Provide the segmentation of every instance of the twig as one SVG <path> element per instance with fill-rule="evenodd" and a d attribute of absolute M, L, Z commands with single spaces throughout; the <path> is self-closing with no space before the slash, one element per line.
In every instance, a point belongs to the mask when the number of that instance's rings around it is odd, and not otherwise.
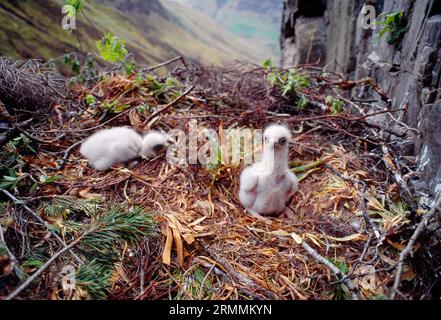
<path fill-rule="evenodd" d="M 350 182 L 354 184 L 360 184 L 362 187 L 360 194 L 361 199 L 360 204 L 360 209 L 364 218 L 366 222 L 372 229 L 376 238 L 377 238 L 378 242 L 382 243 L 383 239 L 382 241 L 381 235 L 378 229 L 371 219 L 370 218 L 366 211 L 366 199 L 365 195 L 366 185 L 364 182 L 351 177 L 347 177 L 342 174 L 337 170 L 332 167 L 331 165 L 325 163 L 325 167 L 329 169 L 342 179 Z"/>
<path fill-rule="evenodd" d="M 73 247 L 81 241 L 82 237 L 81 237 L 62 249 L 55 254 L 42 266 L 23 283 L 10 294 L 7 296 L 5 300 L 12 300 L 31 284 L 38 276 L 42 273 L 60 256 L 67 251 L 71 250 Z"/>
<path fill-rule="evenodd" d="M 54 168 L 49 169 L 51 170 L 61 170 L 64 166 L 68 158 L 71 151 L 76 147 L 81 144 L 84 140 L 84 139 L 73 144 L 64 151 L 64 154 L 62 159 L 58 161 L 58 165 Z"/>
<path fill-rule="evenodd" d="M 405 110 L 401 108 L 399 109 L 384 110 L 367 114 L 362 116 L 354 117 L 349 117 L 340 115 L 336 115 L 328 114 L 318 116 L 308 117 L 300 118 L 302 117 L 293 117 L 288 121 L 294 121 L 298 122 L 307 121 L 311 121 L 325 119 L 339 119 L 354 122 L 361 121 L 374 116 L 387 113 L 392 113 L 397 112 Z"/>
<path fill-rule="evenodd" d="M 18 125 L 15 125 L 15 126 L 19 132 L 23 133 L 26 137 L 39 143 L 44 144 L 52 144 L 57 141 L 64 136 L 65 136 L 65 133 L 62 133 L 61 135 L 54 139 L 50 140 L 43 140 L 29 133 Z"/>
<path fill-rule="evenodd" d="M 215 261 L 213 262 L 209 262 L 204 260 L 199 262 L 203 267 L 208 269 L 208 271 L 212 269 L 214 274 L 219 277 L 224 281 L 230 283 L 232 287 L 233 287 L 246 296 L 256 300 L 261 300 L 262 296 L 258 295 L 254 292 L 250 291 L 250 290 L 243 286 L 239 286 L 234 282 L 235 280 L 233 276 L 217 267 L 212 268 L 214 267 L 212 266 L 219 263 Z"/>
<path fill-rule="evenodd" d="M 172 59 L 156 65 L 147 67 L 140 70 L 140 72 L 146 72 L 151 71 L 158 68 L 165 66 L 177 61 L 181 60 L 185 67 L 186 65 L 186 63 L 183 57 L 182 56 L 178 56 L 178 57 Z"/>
<path fill-rule="evenodd" d="M 228 273 L 230 277 L 231 277 L 241 285 L 241 290 L 251 297 L 255 299 L 262 299 L 262 298 L 249 289 L 254 289 L 254 291 L 260 291 L 265 294 L 266 298 L 273 299 L 278 299 L 278 296 L 272 292 L 258 285 L 251 279 L 246 276 L 235 271 L 233 267 L 226 261 L 208 250 L 209 246 L 205 241 L 201 240 L 202 245 L 205 249 L 205 251 L 211 259 L 213 259 L 217 264 L 222 266 Z"/>
<path fill-rule="evenodd" d="M 147 123 L 161 113 L 167 110 L 173 106 L 181 100 L 193 90 L 195 86 L 193 85 L 192 85 L 182 94 L 177 98 L 164 106 L 158 110 L 152 113 L 145 121 Z"/>
<path fill-rule="evenodd" d="M 214 269 L 216 267 L 216 263 L 214 263 L 205 276 L 202 282 L 201 283 L 198 298 L 200 300 L 202 300 L 203 296 L 203 288 L 210 274 Z"/>
<path fill-rule="evenodd" d="M 5 240 L 3 230 L 2 224 L 0 222 L 0 244 L 3 244 L 6 251 L 8 255 L 12 266 L 11 269 L 12 271 L 14 268 L 18 268 L 17 265 L 18 260 L 10 250 Z M 20 272 L 20 273 L 24 273 L 21 269 Z"/>
<path fill-rule="evenodd" d="M 66 249 L 66 244 L 61 237 L 60 237 L 49 228 L 48 224 L 31 209 L 20 201 L 10 193 L 7 190 L 1 189 L 2 192 L 16 204 L 20 205 L 35 218 L 42 224 L 51 232 L 61 245 L 63 245 Z M 71 255 L 75 258 L 80 265 L 82 265 L 83 261 L 72 251 L 70 251 Z"/>
<path fill-rule="evenodd" d="M 352 297 L 353 300 L 359 300 L 359 299 L 356 288 L 354 286 L 351 280 L 349 280 L 346 274 L 340 270 L 333 264 L 325 258 L 322 256 L 314 249 L 310 246 L 302 239 L 301 245 L 303 249 L 309 253 L 314 259 L 320 263 L 324 264 L 341 282 L 345 283 L 349 290 L 350 290 Z"/>
<path fill-rule="evenodd" d="M 406 199 L 408 203 L 412 203 L 413 197 L 414 199 L 413 195 L 398 169 L 399 168 L 394 168 L 391 164 L 387 159 L 390 159 L 390 161 L 393 161 L 393 157 L 391 155 L 389 150 L 386 145 L 383 142 L 382 147 L 382 151 L 385 157 L 383 158 L 384 162 L 388 168 L 389 168 L 393 175 L 396 181 L 400 186 L 406 193 L 407 199 Z M 381 138 L 383 138 L 383 132 L 381 132 Z"/>
<path fill-rule="evenodd" d="M 103 126 L 128 113 L 134 109 L 135 107 L 131 108 L 130 108 L 122 112 L 108 120 L 96 126 L 90 128 L 75 130 L 73 131 L 77 132 L 85 132 L 94 130 L 99 128 Z M 70 130 L 69 132 L 71 132 Z"/>
<path fill-rule="evenodd" d="M 415 231 L 409 241 L 406 247 L 400 254 L 399 261 L 398 259 L 397 269 L 391 295 L 391 299 L 395 299 L 398 292 L 399 292 L 399 288 L 401 281 L 402 271 L 403 273 L 404 262 L 408 256 L 413 254 L 412 248 L 419 236 L 423 231 L 425 229 L 428 222 L 437 212 L 441 210 L 441 196 L 437 201 L 435 205 L 428 214 L 427 213 L 417 227 Z"/>

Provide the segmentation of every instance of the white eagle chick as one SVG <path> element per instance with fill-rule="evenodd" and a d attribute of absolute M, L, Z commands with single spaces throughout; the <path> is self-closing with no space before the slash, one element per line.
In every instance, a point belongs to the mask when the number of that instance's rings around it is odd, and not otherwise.
<path fill-rule="evenodd" d="M 95 133 L 83 142 L 79 152 L 89 160 L 90 165 L 98 171 L 105 171 L 117 163 L 124 162 L 134 159 L 140 156 L 147 158 L 156 156 L 158 152 L 164 149 L 168 139 L 160 133 L 152 132 L 143 137 L 133 129 L 126 127 L 116 127 L 114 128 L 101 130 Z"/>
<path fill-rule="evenodd" d="M 288 199 L 297 191 L 298 185 L 298 181 L 295 175 L 289 171 L 288 160 L 289 142 L 291 138 L 291 134 L 286 127 L 279 125 L 270 125 L 264 132 L 264 141 L 262 159 L 251 166 L 244 169 L 240 178 L 240 183 L 239 198 L 241 203 L 252 215 L 262 218 L 261 215 L 266 215 L 279 214 L 283 212 L 292 217 L 292 212 L 286 206 Z"/>

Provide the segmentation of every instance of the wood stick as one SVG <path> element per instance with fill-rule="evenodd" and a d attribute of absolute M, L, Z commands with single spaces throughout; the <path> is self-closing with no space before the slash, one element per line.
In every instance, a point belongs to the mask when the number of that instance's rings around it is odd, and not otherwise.
<path fill-rule="evenodd" d="M 186 65 L 186 63 L 183 57 L 182 56 L 178 56 L 178 57 L 171 59 L 162 63 L 160 63 L 156 65 L 147 67 L 140 70 L 140 72 L 146 72 L 151 71 L 158 68 L 168 65 L 179 60 L 181 60 L 185 67 Z"/>
<path fill-rule="evenodd" d="M 357 291 L 352 282 L 347 276 L 347 275 L 340 270 L 332 263 L 322 256 L 314 249 L 311 247 L 302 239 L 301 245 L 304 250 L 306 251 L 318 262 L 325 265 L 341 282 L 345 283 L 349 290 L 350 290 L 352 297 L 353 300 L 359 300 L 358 296 Z"/>
<path fill-rule="evenodd" d="M 277 295 L 269 290 L 258 285 L 251 279 L 245 275 L 239 272 L 235 271 L 233 267 L 229 263 L 229 262 L 216 255 L 212 252 L 208 250 L 209 246 L 205 241 L 201 240 L 201 243 L 204 248 L 204 250 L 212 260 L 214 260 L 216 263 L 224 268 L 229 276 L 239 283 L 241 286 L 240 290 L 248 295 L 254 299 L 263 299 L 254 292 L 260 291 L 264 294 L 266 298 L 271 299 L 279 299 Z"/>
<path fill-rule="evenodd" d="M 66 244 L 62 238 L 52 231 L 50 229 L 47 223 L 31 209 L 26 205 L 21 202 L 9 192 L 3 189 L 1 189 L 2 192 L 16 204 L 20 205 L 35 218 L 49 230 L 58 241 L 58 242 L 66 248 Z M 80 265 L 82 265 L 83 261 L 72 251 L 70 251 L 71 255 L 75 258 Z"/>
<path fill-rule="evenodd" d="M 164 112 L 173 106 L 181 100 L 193 90 L 195 86 L 193 85 L 192 85 L 182 94 L 177 98 L 164 106 L 158 110 L 152 113 L 145 121 L 147 123 L 161 113 Z"/>
<path fill-rule="evenodd" d="M 399 287 L 401 282 L 401 278 L 403 271 L 404 263 L 405 259 L 410 255 L 408 254 L 413 254 L 412 248 L 419 236 L 424 230 L 427 224 L 432 217 L 439 211 L 441 211 L 441 196 L 437 201 L 435 205 L 430 212 L 426 214 L 415 230 L 405 249 L 400 253 L 400 255 L 397 266 L 397 271 L 395 275 L 394 285 L 393 286 L 391 295 L 391 299 L 395 299 L 397 294 L 399 291 Z"/>
<path fill-rule="evenodd" d="M 15 267 L 21 274 L 25 274 L 24 273 L 18 266 L 18 261 L 14 254 L 11 251 L 7 245 L 6 241 L 4 237 L 3 228 L 1 222 L 0 225 L 0 245 L 2 245 L 3 244 L 7 254 L 8 255 L 11 266 L 11 272 Z"/>
<path fill-rule="evenodd" d="M 373 232 L 379 243 L 382 243 L 384 239 L 382 239 L 381 234 L 376 226 L 370 218 L 366 210 L 366 185 L 364 182 L 351 177 L 347 177 L 342 174 L 337 170 L 330 165 L 325 163 L 325 167 L 329 169 L 342 179 L 350 182 L 353 184 L 360 184 L 362 187 L 360 194 L 361 199 L 360 204 L 360 210 L 364 218 L 366 223 L 372 228 Z"/>
<path fill-rule="evenodd" d="M 67 251 L 71 250 L 73 247 L 81 241 L 82 237 L 81 237 L 62 249 L 55 254 L 42 266 L 23 283 L 10 294 L 7 296 L 5 300 L 12 300 L 31 284 L 38 276 L 42 273 L 60 256 Z"/>

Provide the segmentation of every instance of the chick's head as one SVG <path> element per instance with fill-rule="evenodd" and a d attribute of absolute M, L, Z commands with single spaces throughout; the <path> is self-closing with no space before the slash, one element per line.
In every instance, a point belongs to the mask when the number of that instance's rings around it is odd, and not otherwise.
<path fill-rule="evenodd" d="M 265 129 L 264 134 L 264 144 L 265 148 L 273 150 L 282 150 L 288 148 L 289 142 L 291 138 L 291 134 L 288 128 L 284 126 L 280 125 L 271 125 Z"/>
<path fill-rule="evenodd" d="M 167 138 L 164 134 L 157 132 L 150 132 L 143 137 L 143 140 L 141 150 L 141 156 L 146 157 L 154 157 L 160 154 L 166 150 L 169 145 L 168 139 Z"/>

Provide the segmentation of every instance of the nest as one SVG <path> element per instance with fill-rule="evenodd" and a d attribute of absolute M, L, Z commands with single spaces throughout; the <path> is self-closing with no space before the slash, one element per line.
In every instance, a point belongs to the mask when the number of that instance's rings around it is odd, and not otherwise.
<path fill-rule="evenodd" d="M 123 202 L 141 206 L 148 212 L 158 212 L 156 218 L 161 227 L 162 234 L 154 244 L 150 243 L 135 255 L 126 255 L 113 279 L 111 299 L 158 299 L 170 297 L 192 299 L 348 299 L 353 289 L 360 298 L 369 299 L 388 296 L 393 282 L 393 269 L 402 246 L 400 235 L 409 222 L 409 209 L 401 200 L 400 186 L 392 182 L 381 148 L 384 143 L 364 121 L 366 116 L 347 113 L 333 115 L 322 108 L 331 88 L 329 83 L 340 83 L 337 75 L 330 75 L 331 79 L 323 79 L 321 71 L 306 66 L 298 68 L 312 79 L 313 85 L 303 91 L 312 103 L 309 108 L 300 111 L 291 106 L 296 99 L 288 100 L 266 81 L 268 70 L 243 64 L 237 64 L 227 68 L 190 66 L 173 72 L 183 85 L 196 85 L 195 90 L 152 120 L 148 115 L 177 96 L 176 88 L 171 88 L 163 94 L 155 95 L 149 81 L 142 82 L 117 75 L 106 79 L 91 88 L 79 87 L 72 93 L 78 102 L 91 93 L 102 103 L 117 100 L 126 107 L 119 113 L 109 115 L 96 106 L 80 107 L 77 116 L 66 121 L 55 116 L 49 119 L 50 129 L 34 128 L 34 134 L 40 133 L 40 139 L 52 139 L 61 132 L 66 133 L 57 142 L 42 146 L 38 157 L 26 157 L 27 164 L 32 171 L 41 170 L 62 178 L 41 190 L 39 197 L 71 196 L 80 199 L 101 199 L 106 202 Z M 244 166 L 221 163 L 211 167 L 200 165 L 172 166 L 163 157 L 149 161 L 140 160 L 100 173 L 90 168 L 74 146 L 93 131 L 104 126 L 130 125 L 142 132 L 151 128 L 160 130 L 179 129 L 188 133 L 190 120 L 197 120 L 198 126 L 221 132 L 227 128 L 263 127 L 274 122 L 286 123 L 295 133 L 290 150 L 291 165 L 300 178 L 300 189 L 288 205 L 296 213 L 293 219 L 273 217 L 270 223 L 256 219 L 245 213 L 238 200 L 239 175 Z M 328 265 L 306 250 L 305 244 L 344 275 L 343 279 L 330 270 Z M 415 279 L 415 275 L 410 268 L 405 268 L 405 280 Z M 64 152 L 67 162 L 60 166 L 58 161 Z M 415 293 L 409 289 L 409 297 Z"/>
<path fill-rule="evenodd" d="M 55 73 L 53 69 L 44 67 L 38 60 L 17 61 L 2 57 L 0 57 L 0 99 L 8 110 L 17 110 L 45 112 L 57 99 L 64 98 L 65 88 L 65 79 Z"/>

